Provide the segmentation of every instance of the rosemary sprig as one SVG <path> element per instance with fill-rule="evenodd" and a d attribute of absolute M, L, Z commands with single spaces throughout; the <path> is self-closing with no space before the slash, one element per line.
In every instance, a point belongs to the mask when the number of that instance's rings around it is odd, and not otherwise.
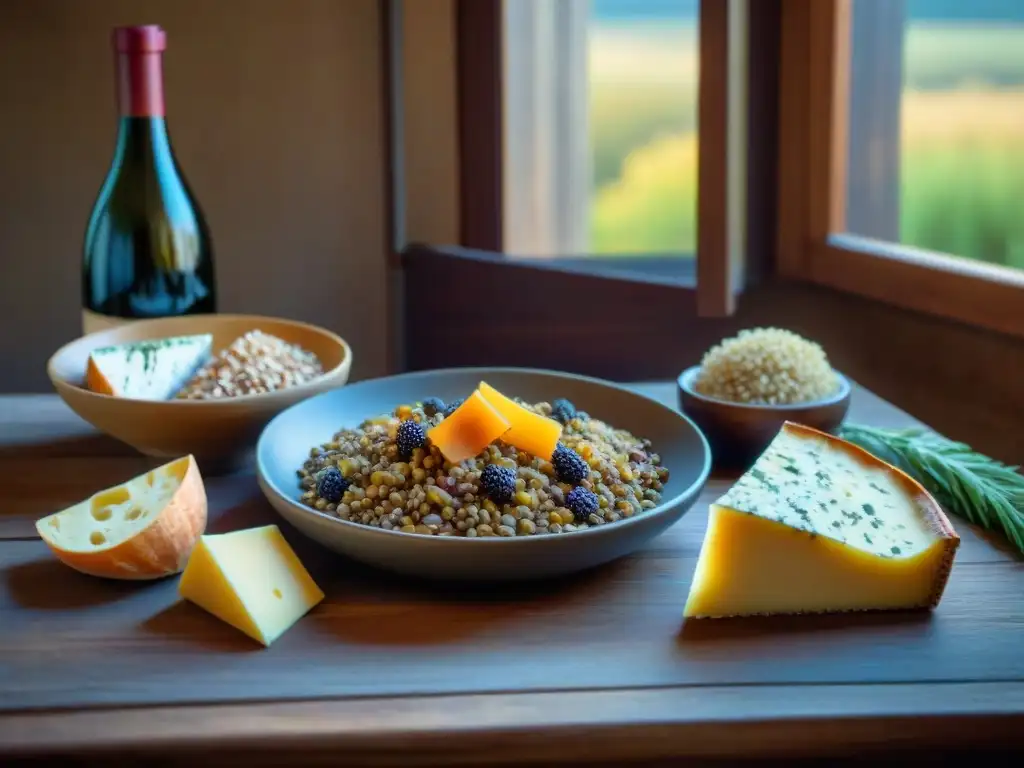
<path fill-rule="evenodd" d="M 1009 466 L 974 451 L 967 445 L 922 428 L 890 429 L 872 427 L 856 424 L 845 424 L 840 428 L 839 436 L 856 444 L 883 460 L 901 469 L 922 484 L 947 511 L 985 528 L 1002 532 L 1019 551 L 1024 552 L 1024 476 L 1017 471 L 1019 467 Z"/>

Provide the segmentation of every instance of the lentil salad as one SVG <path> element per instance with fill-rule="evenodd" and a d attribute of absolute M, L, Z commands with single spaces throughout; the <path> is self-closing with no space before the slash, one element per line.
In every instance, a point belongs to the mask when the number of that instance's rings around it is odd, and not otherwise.
<path fill-rule="evenodd" d="M 397 407 L 394 411 L 363 421 L 358 427 L 338 430 L 329 442 L 314 447 L 298 472 L 302 503 L 350 522 L 407 533 L 465 537 L 520 536 L 562 534 L 610 524 L 647 512 L 657 506 L 669 474 L 649 441 L 579 411 L 566 399 L 531 404 L 515 399 L 524 408 L 562 424 L 561 439 L 550 458 L 535 456 L 497 439 L 472 458 L 457 463 L 447 462 L 438 447 L 426 439 L 426 432 L 451 414 L 460 401 L 446 405 L 436 397 Z"/>

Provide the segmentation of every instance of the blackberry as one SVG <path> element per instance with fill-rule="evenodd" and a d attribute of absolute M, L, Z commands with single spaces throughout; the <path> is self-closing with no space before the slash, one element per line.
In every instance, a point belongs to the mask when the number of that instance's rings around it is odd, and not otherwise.
<path fill-rule="evenodd" d="M 321 471 L 317 476 L 316 492 L 319 497 L 331 503 L 337 503 L 342 499 L 343 495 L 350 485 L 350 481 L 345 478 L 337 467 L 331 466 Z"/>
<path fill-rule="evenodd" d="M 404 458 L 410 458 L 416 448 L 422 447 L 426 442 L 426 431 L 421 423 L 411 420 L 404 420 L 398 427 L 396 438 L 396 442 L 399 454 Z"/>
<path fill-rule="evenodd" d="M 458 398 L 450 403 L 443 409 L 443 413 L 445 418 L 449 417 L 459 407 L 464 403 L 464 398 Z"/>
<path fill-rule="evenodd" d="M 421 404 L 424 414 L 430 417 L 444 412 L 446 407 L 444 401 L 436 397 L 430 397 L 423 400 Z"/>
<path fill-rule="evenodd" d="M 577 416 L 577 411 L 572 402 L 564 398 L 560 398 L 555 400 L 552 404 L 551 414 L 552 418 L 563 424 L 566 424 Z"/>
<path fill-rule="evenodd" d="M 480 475 L 480 487 L 493 502 L 500 504 L 510 502 L 515 492 L 516 471 L 512 469 L 494 464 L 487 464 Z"/>
<path fill-rule="evenodd" d="M 591 491 L 581 486 L 577 486 L 570 491 L 566 499 L 566 507 L 574 514 L 574 519 L 578 522 L 584 522 L 588 520 L 589 515 L 597 512 L 599 508 L 599 501 L 598 496 Z"/>
<path fill-rule="evenodd" d="M 565 483 L 576 484 L 588 477 L 590 469 L 588 464 L 572 449 L 559 442 L 552 456 L 551 462 L 556 472 L 558 479 Z"/>

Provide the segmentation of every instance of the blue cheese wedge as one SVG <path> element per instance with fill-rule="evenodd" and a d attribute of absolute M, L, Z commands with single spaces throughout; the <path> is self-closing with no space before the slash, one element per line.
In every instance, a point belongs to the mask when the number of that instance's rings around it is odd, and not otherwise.
<path fill-rule="evenodd" d="M 708 524 L 684 612 L 687 617 L 711 617 L 931 608 L 939 603 L 960 541 L 938 503 L 921 485 L 901 471 L 848 442 L 810 428 L 788 422 L 750 469 L 710 507 Z"/>
<path fill-rule="evenodd" d="M 211 357 L 213 342 L 212 334 L 200 334 L 134 342 L 95 349 L 89 357 L 85 383 L 89 389 L 99 393 L 121 397 L 148 400 L 167 400 L 174 396 L 203 364 Z"/>

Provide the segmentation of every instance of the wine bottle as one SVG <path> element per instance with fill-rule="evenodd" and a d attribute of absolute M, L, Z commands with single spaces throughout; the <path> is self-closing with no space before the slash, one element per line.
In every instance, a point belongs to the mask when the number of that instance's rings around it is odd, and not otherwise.
<path fill-rule="evenodd" d="M 212 240 L 204 216 L 173 154 L 165 119 L 162 66 L 166 35 L 158 25 L 118 27 L 113 32 L 119 124 L 112 163 L 96 199 L 87 226 L 84 247 L 82 292 L 84 333 L 139 319 L 217 312 Z"/>

